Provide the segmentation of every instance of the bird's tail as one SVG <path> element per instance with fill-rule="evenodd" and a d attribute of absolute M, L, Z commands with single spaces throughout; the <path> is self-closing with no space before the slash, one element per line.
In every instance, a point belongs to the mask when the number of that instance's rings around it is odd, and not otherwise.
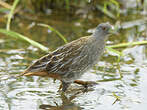
<path fill-rule="evenodd" d="M 21 73 L 20 74 L 7 77 L 8 78 L 4 80 L 15 79 L 16 79 L 20 77 L 25 75 L 27 73 L 25 71 Z"/>
<path fill-rule="evenodd" d="M 23 72 L 19 74 L 14 76 L 16 78 L 23 76 L 28 72 L 23 71 L 25 72 Z"/>
<path fill-rule="evenodd" d="M 7 80 L 12 79 L 16 79 L 22 76 L 47 76 L 49 74 L 47 72 L 43 71 L 41 71 L 31 72 L 27 70 L 17 75 L 9 76 L 8 77 L 4 79 L 0 79 L 1 80 Z"/>
<path fill-rule="evenodd" d="M 29 73 L 28 72 L 26 69 L 25 71 L 19 74 L 15 75 L 8 76 L 7 78 L 1 79 L 2 80 L 16 79 L 22 76 L 27 76 L 25 74 Z"/>
<path fill-rule="evenodd" d="M 23 76 L 48 76 L 48 73 L 45 71 L 36 71 L 32 72 L 28 71 L 24 71 L 24 72 L 18 75 L 14 76 L 15 77 L 17 78 Z"/>

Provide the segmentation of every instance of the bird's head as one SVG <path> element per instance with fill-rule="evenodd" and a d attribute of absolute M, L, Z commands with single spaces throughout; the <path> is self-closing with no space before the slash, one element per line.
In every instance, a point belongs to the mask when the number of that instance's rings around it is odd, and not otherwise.
<path fill-rule="evenodd" d="M 99 37 L 97 38 L 105 39 L 111 34 L 113 34 L 113 29 L 112 24 L 111 26 L 108 22 L 106 23 L 102 23 L 97 26 L 94 33 L 93 34 L 94 37 Z"/>

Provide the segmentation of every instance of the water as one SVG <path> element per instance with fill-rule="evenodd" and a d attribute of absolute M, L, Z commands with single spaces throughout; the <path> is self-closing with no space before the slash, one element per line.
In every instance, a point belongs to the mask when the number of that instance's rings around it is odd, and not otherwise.
<path fill-rule="evenodd" d="M 93 81 L 104 80 L 103 82 L 99 82 L 98 85 L 89 88 L 87 93 L 82 93 L 83 87 L 75 84 L 71 85 L 68 90 L 66 94 L 61 94 L 58 90 L 61 81 L 56 80 L 55 83 L 52 78 L 32 77 L 21 77 L 17 79 L 13 79 L 5 80 L 8 76 L 18 74 L 24 71 L 27 66 L 31 64 L 32 61 L 46 54 L 38 49 L 32 46 L 25 42 L 15 39 L 10 39 L 10 38 L 0 34 L 0 100 L 0 110 L 41 110 L 39 109 L 48 110 L 146 110 L 147 104 L 147 73 L 147 54 L 146 45 L 117 49 L 123 53 L 123 54 L 118 65 L 117 61 L 118 57 L 114 54 L 106 51 L 96 66 L 89 71 L 85 73 L 81 79 Z M 100 17 L 100 19 L 91 18 L 91 23 L 87 22 L 84 18 L 82 18 L 75 16 L 70 17 L 64 14 L 58 15 L 52 14 L 51 16 L 37 17 L 38 21 L 49 24 L 61 32 L 66 37 L 69 42 L 78 38 L 82 36 L 89 35 L 91 31 L 95 26 L 101 22 L 108 21 L 112 21 L 107 18 Z M 45 45 L 51 49 L 49 50 L 53 50 L 59 46 L 64 45 L 64 43 L 57 35 L 46 28 L 40 27 L 36 25 L 39 22 L 19 17 L 15 17 L 11 26 L 11 29 L 27 36 L 34 40 L 39 42 Z M 121 42 L 126 42 L 139 41 L 146 40 L 146 26 L 140 23 L 139 21 L 133 22 L 132 21 L 137 19 L 132 19 L 129 15 L 125 18 L 130 19 L 130 23 L 124 24 L 124 29 L 120 31 L 119 35 L 110 37 L 107 44 L 117 44 Z M 140 15 L 139 20 L 143 21 L 144 16 Z M 106 79 L 113 79 L 110 81 L 106 81 Z M 117 95 L 119 98 L 116 102 L 116 97 Z M 120 79 L 120 74 L 124 77 Z M 127 22 L 122 19 L 121 22 Z M 1 27 L 5 26 L 1 23 Z M 97 20 L 99 22 L 94 22 Z"/>

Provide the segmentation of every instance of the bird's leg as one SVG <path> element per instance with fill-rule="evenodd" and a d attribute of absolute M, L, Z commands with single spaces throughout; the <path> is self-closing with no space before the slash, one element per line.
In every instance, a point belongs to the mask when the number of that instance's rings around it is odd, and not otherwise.
<path fill-rule="evenodd" d="M 62 87 L 62 91 L 65 92 L 71 83 L 67 82 L 61 81 L 62 83 L 59 88 L 59 91 Z"/>
<path fill-rule="evenodd" d="M 93 81 L 84 81 L 80 80 L 76 80 L 73 82 L 84 86 L 85 87 L 85 91 L 87 91 L 87 88 L 90 86 L 96 85 L 97 83 Z"/>

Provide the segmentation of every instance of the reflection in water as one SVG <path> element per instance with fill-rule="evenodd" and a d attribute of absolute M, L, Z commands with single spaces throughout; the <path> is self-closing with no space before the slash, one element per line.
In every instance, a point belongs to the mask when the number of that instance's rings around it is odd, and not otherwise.
<path fill-rule="evenodd" d="M 82 108 L 81 107 L 77 105 L 72 102 L 73 99 L 77 97 L 76 96 L 81 92 L 77 93 L 73 95 L 68 98 L 67 97 L 63 92 L 60 97 L 62 100 L 62 104 L 60 105 L 57 104 L 57 102 L 53 102 L 57 105 L 56 106 L 48 105 L 44 104 L 40 105 L 39 109 L 40 108 L 44 110 L 82 110 Z"/>
<path fill-rule="evenodd" d="M 92 91 L 88 91 L 87 93 L 76 94 L 69 97 L 70 94 L 74 94 L 78 91 L 81 91 L 80 86 L 74 84 L 69 88 L 70 90 L 67 96 L 63 95 L 59 95 L 57 91 L 60 84 L 60 80 L 53 83 L 53 80 L 48 78 L 30 77 L 31 78 L 23 77 L 20 78 L 15 81 L 11 80 L 4 82 L 0 80 L 0 108 L 3 110 L 37 110 L 39 107 L 44 110 L 98 110 L 96 109 L 103 110 L 105 107 L 105 110 L 127 110 L 125 109 L 134 110 L 138 109 L 130 109 L 140 104 L 144 107 L 146 104 L 144 99 L 141 98 L 145 97 L 146 98 L 144 90 L 146 91 L 145 84 L 146 77 L 146 73 L 147 63 L 144 56 L 144 48 L 139 47 L 133 48 L 129 48 L 132 50 L 125 50 L 123 60 L 121 63 L 120 69 L 123 74 L 123 78 L 119 80 L 112 80 L 108 82 L 104 81 L 105 82 L 99 82 L 99 85 L 95 86 Z M 99 69 L 97 66 L 88 73 L 84 74 L 83 79 L 93 81 L 116 78 L 120 78 L 116 68 L 115 67 L 115 63 L 108 62 L 111 61 L 106 59 L 103 61 L 99 62 L 99 67 L 105 67 Z M 10 67 L 0 71 L 0 79 L 4 78 L 4 76 L 9 76 L 6 73 L 18 73 L 18 69 L 23 70 L 19 68 L 13 68 L 16 66 L 10 64 L 13 64 L 13 60 L 11 61 L 12 56 L 16 56 L 14 55 L 18 53 L 13 53 L 5 58 L 1 59 L 1 67 L 6 65 L 6 63 L 11 63 L 7 66 Z M 112 106 L 113 102 L 117 99 L 111 94 L 114 93 L 120 97 L 120 101 L 118 101 Z M 21 64 L 22 59 L 16 58 L 15 63 Z M 105 73 L 100 70 L 105 68 L 106 69 Z M 115 70 L 112 70 L 112 66 L 113 68 Z M 111 58 L 111 56 L 108 57 Z"/>

